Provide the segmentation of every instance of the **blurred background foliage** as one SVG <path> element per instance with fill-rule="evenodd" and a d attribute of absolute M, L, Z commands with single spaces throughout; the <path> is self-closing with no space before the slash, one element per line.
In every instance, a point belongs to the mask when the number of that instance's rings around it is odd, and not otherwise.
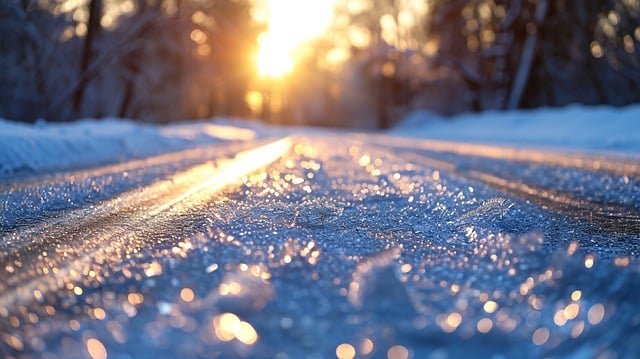
<path fill-rule="evenodd" d="M 259 118 L 272 123 L 368 128 L 385 128 L 393 125 L 411 110 L 424 109 L 447 115 L 464 112 L 568 105 L 572 103 L 624 105 L 640 101 L 640 0 L 370 0 L 324 1 L 334 13 L 321 33 L 295 47 L 291 68 L 278 72 L 258 71 L 262 35 L 270 28 L 269 17 L 258 11 L 268 5 L 269 0 L 1 0 L 0 5 L 0 117 L 29 122 L 42 118 L 52 121 L 64 121 L 87 117 L 123 117 L 158 123 L 218 116 Z M 289 13 L 272 21 L 289 22 L 303 31 L 305 15 L 292 5 Z M 291 31 L 280 36 L 293 36 L 295 31 Z"/>

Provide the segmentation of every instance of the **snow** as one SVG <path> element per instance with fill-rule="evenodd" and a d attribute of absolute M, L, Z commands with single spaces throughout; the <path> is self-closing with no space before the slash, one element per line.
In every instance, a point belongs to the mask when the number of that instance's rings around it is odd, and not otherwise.
<path fill-rule="evenodd" d="M 409 114 L 400 125 L 390 131 L 393 134 L 412 137 L 440 140 L 470 142 L 501 145 L 530 146 L 578 150 L 630 153 L 640 153 L 640 105 L 618 108 L 603 106 L 591 107 L 578 105 L 561 108 L 547 108 L 524 111 L 492 111 L 476 114 L 463 114 L 447 119 L 431 112 L 417 111 Z"/>
<path fill-rule="evenodd" d="M 191 148 L 229 141 L 244 141 L 254 139 L 267 129 L 263 126 L 226 120 L 215 120 L 163 125 L 142 124 L 120 119 L 86 119 L 71 123 L 48 123 L 42 120 L 35 124 L 16 123 L 0 118 L 0 177 L 8 177 L 12 175 L 34 174 L 107 164 Z"/>
<path fill-rule="evenodd" d="M 299 136 L 266 145 L 214 164 L 211 159 L 226 152 L 215 147 L 207 159 L 168 155 L 169 160 L 139 167 L 112 166 L 111 170 L 23 186 L 18 176 L 135 158 L 194 147 L 257 140 L 294 131 L 222 119 L 156 126 L 111 119 L 76 123 L 23 125 L 0 120 L 0 164 L 11 181 L 0 197 L 0 353 L 14 356 L 141 358 L 169 357 L 368 358 L 638 357 L 640 314 L 637 304 L 640 278 L 638 228 L 640 183 L 637 177 L 559 165 L 519 163 L 503 158 L 479 158 L 404 146 L 405 138 L 299 129 Z M 637 154 L 637 108 L 573 108 L 460 116 L 450 121 L 417 113 L 389 133 L 443 140 Z M 468 174 L 470 168 L 504 182 L 503 186 Z M 250 176 L 264 164 L 266 169 Z"/>
<path fill-rule="evenodd" d="M 0 177 L 25 174 L 35 174 L 112 163 L 228 141 L 245 141 L 275 133 L 275 129 L 256 122 L 218 119 L 165 125 L 142 124 L 120 119 L 86 119 L 72 123 L 49 123 L 41 121 L 33 125 L 13 122 L 0 118 Z M 574 106 L 564 108 L 550 108 L 526 111 L 488 112 L 477 114 L 465 114 L 448 119 L 429 112 L 419 111 L 412 113 L 398 126 L 390 130 L 391 134 L 417 138 L 505 145 L 546 147 L 570 150 L 640 153 L 640 104 L 623 108 Z"/>

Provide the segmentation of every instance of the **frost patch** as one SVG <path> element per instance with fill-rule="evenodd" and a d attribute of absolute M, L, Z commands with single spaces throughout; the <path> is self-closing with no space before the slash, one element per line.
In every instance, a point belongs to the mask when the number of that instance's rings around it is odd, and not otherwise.
<path fill-rule="evenodd" d="M 306 227 L 322 227 L 334 221 L 343 214 L 344 208 L 338 206 L 332 203 L 314 200 L 312 201 L 305 201 L 295 210 L 295 224 Z"/>
<path fill-rule="evenodd" d="M 457 225 L 461 225 L 470 224 L 476 222 L 491 222 L 496 219 L 504 217 L 514 205 L 510 200 L 500 197 L 493 197 L 484 201 L 480 206 L 461 215 L 452 222 Z"/>
<path fill-rule="evenodd" d="M 367 258 L 360 262 L 352 276 L 352 281 L 349 286 L 348 299 L 356 308 L 363 309 L 369 312 L 376 312 L 394 316 L 399 315 L 413 317 L 414 313 L 412 303 L 405 287 L 396 274 L 396 267 L 395 262 L 400 256 L 401 252 L 400 248 L 394 248 Z"/>

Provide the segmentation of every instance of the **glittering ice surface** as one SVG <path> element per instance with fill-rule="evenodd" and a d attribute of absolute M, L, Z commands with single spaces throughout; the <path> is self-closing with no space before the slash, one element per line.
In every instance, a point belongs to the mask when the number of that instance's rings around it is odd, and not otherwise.
<path fill-rule="evenodd" d="M 411 157 L 393 147 L 375 146 L 352 136 L 296 138 L 282 156 L 259 171 L 250 172 L 222 189 L 208 192 L 206 187 L 165 207 L 135 202 L 135 198 L 168 197 L 182 181 L 157 175 L 151 185 L 144 170 L 97 183 L 102 198 L 73 205 L 51 200 L 36 209 L 14 208 L 22 202 L 36 206 L 27 193 L 6 191 L 0 198 L 6 218 L 18 218 L 11 213 L 30 213 L 45 230 L 31 233 L 15 220 L 7 225 L 0 246 L 0 353 L 4 357 L 88 358 L 229 357 L 286 358 L 410 358 L 505 357 L 634 358 L 640 355 L 640 289 L 637 178 L 562 167 L 485 159 L 448 168 L 424 159 L 428 156 L 454 164 L 455 156 L 407 149 Z M 586 218 L 575 208 L 586 203 L 612 204 L 629 211 L 624 219 Z M 495 182 L 467 172 L 480 170 L 498 175 L 509 183 L 527 182 L 528 196 L 516 186 L 497 187 Z M 53 197 L 82 192 L 89 181 L 51 188 Z M 59 223 L 41 213 L 60 209 L 64 212 Z M 206 167 L 192 173 L 198 181 L 207 176 Z M 103 193 L 115 193 L 109 203 Z M 555 189 L 556 197 L 543 195 Z"/>

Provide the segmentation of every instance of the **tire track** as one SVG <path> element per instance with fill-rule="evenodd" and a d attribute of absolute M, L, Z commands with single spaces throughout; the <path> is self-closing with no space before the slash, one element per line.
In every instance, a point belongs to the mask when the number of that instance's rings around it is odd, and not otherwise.
<path fill-rule="evenodd" d="M 175 221 L 204 201 L 209 201 L 221 190 L 250 174 L 274 162 L 290 149 L 292 140 L 286 138 L 238 153 L 234 157 L 201 164 L 139 190 L 130 191 L 94 207 L 81 208 L 23 230 L 13 232 L 3 238 L 4 249 L 0 253 L 0 308 L 9 307 L 16 303 L 34 299 L 34 293 L 46 293 L 79 281 L 90 273 L 101 275 L 93 271 L 96 263 L 119 263 L 147 246 L 155 244 L 148 231 L 172 234 L 176 231 Z"/>
<path fill-rule="evenodd" d="M 597 225 L 601 230 L 610 234 L 621 235 L 640 235 L 640 210 L 634 206 L 612 203 L 606 203 L 576 196 L 561 189 L 538 186 L 532 183 L 528 183 L 521 178 L 503 176 L 490 169 L 486 162 L 483 166 L 467 162 L 469 156 L 460 156 L 456 159 L 445 161 L 419 152 L 399 151 L 398 156 L 406 160 L 449 172 L 464 178 L 484 184 L 499 191 L 533 203 L 547 210 L 553 211 L 579 221 Z M 494 159 L 487 163 L 499 168 L 509 164 L 512 159 Z M 633 167 L 633 163 L 628 166 Z"/>

